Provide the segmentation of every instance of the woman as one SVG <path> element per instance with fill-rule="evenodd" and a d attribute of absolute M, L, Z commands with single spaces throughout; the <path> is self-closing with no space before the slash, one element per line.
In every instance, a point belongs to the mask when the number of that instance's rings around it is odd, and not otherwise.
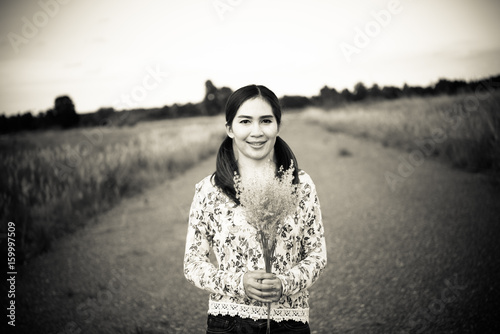
<path fill-rule="evenodd" d="M 183 271 L 187 279 L 197 287 L 211 292 L 209 303 L 207 333 L 256 333 L 266 328 L 267 303 L 272 302 L 271 315 L 271 332 L 276 333 L 310 333 L 308 321 L 309 309 L 307 288 L 314 283 L 326 264 L 326 249 L 320 207 L 314 184 L 308 174 L 299 170 L 295 156 L 288 145 L 278 136 L 281 122 L 281 110 L 278 99 L 274 93 L 264 86 L 249 85 L 239 89 L 230 96 L 226 105 L 226 138 L 221 145 L 218 153 L 215 173 L 205 178 L 197 184 L 190 212 Z M 276 258 L 272 273 L 265 273 L 261 246 L 256 237 L 255 229 L 246 222 L 237 198 L 234 183 L 235 171 L 243 181 L 265 171 L 271 162 L 276 170 L 282 165 L 286 171 L 292 163 L 295 167 L 293 183 L 298 184 L 300 197 L 295 215 L 286 220 L 282 233 L 278 238 L 275 252 Z M 218 265 L 213 265 L 209 258 L 210 251 L 214 252 Z"/>

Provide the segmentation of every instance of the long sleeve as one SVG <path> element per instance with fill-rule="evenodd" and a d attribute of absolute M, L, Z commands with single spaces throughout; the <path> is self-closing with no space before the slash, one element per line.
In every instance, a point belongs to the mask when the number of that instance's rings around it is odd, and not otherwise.
<path fill-rule="evenodd" d="M 214 215 L 210 213 L 210 205 L 211 199 L 204 194 L 203 184 L 210 181 L 208 178 L 196 185 L 195 195 L 190 209 L 188 230 L 186 240 L 186 244 L 184 262 L 184 273 L 187 280 L 199 288 L 215 293 L 225 295 L 232 297 L 244 297 L 245 294 L 242 282 L 243 271 L 238 271 L 218 270 L 210 261 L 210 251 L 215 231 L 210 227 L 210 222 L 214 219 Z"/>
<path fill-rule="evenodd" d="M 319 200 L 317 196 L 315 187 L 313 182 L 308 178 L 310 182 L 306 182 L 302 188 L 302 199 L 300 202 L 302 224 L 304 224 L 300 255 L 301 259 L 298 264 L 281 274 L 277 275 L 282 282 L 284 296 L 290 296 L 310 287 L 315 282 L 326 265 L 327 261 L 326 245 Z"/>

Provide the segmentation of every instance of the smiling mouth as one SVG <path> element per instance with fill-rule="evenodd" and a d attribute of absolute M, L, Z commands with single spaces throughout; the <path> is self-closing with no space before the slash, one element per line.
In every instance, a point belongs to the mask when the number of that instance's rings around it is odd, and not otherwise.
<path fill-rule="evenodd" d="M 264 146 L 266 142 L 267 141 L 262 141 L 258 142 L 247 142 L 251 147 L 256 148 L 260 148 Z"/>

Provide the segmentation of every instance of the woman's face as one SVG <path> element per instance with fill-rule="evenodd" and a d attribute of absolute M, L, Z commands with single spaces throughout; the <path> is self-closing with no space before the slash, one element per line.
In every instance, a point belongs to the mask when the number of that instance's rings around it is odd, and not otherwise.
<path fill-rule="evenodd" d="M 229 137 L 233 139 L 233 145 L 237 160 L 246 159 L 258 160 L 273 159 L 274 147 L 276 139 L 279 133 L 279 128 L 270 104 L 260 97 L 245 101 L 239 108 L 231 124 L 226 124 L 226 130 Z"/>

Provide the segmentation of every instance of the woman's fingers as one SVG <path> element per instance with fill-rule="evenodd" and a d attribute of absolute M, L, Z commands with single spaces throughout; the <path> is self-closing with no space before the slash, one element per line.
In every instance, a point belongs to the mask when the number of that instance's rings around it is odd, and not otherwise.
<path fill-rule="evenodd" d="M 247 289 L 247 293 L 248 297 L 261 302 L 269 302 L 278 301 L 279 299 L 278 293 L 275 291 L 262 291 L 258 289 L 251 287 Z"/>
<path fill-rule="evenodd" d="M 254 299 L 258 301 L 265 302 L 269 302 L 278 301 L 281 297 L 281 281 L 274 274 L 263 271 L 253 271 L 245 273 L 243 280 L 244 287 L 246 293 L 249 298 Z"/>
<path fill-rule="evenodd" d="M 248 278 L 257 280 L 258 279 L 262 280 L 267 279 L 272 279 L 276 277 L 275 274 L 271 273 L 267 273 L 264 271 L 251 271 L 244 274 L 248 276 Z"/>
<path fill-rule="evenodd" d="M 262 288 L 253 286 L 249 287 L 249 289 L 255 294 L 261 297 L 273 297 L 277 295 L 278 294 L 278 290 L 273 287 Z"/>
<path fill-rule="evenodd" d="M 271 280 L 267 279 L 268 280 L 257 280 L 256 279 L 255 284 L 250 284 L 254 287 L 262 291 L 268 292 L 279 291 L 281 287 L 281 281 L 278 279 Z"/>

